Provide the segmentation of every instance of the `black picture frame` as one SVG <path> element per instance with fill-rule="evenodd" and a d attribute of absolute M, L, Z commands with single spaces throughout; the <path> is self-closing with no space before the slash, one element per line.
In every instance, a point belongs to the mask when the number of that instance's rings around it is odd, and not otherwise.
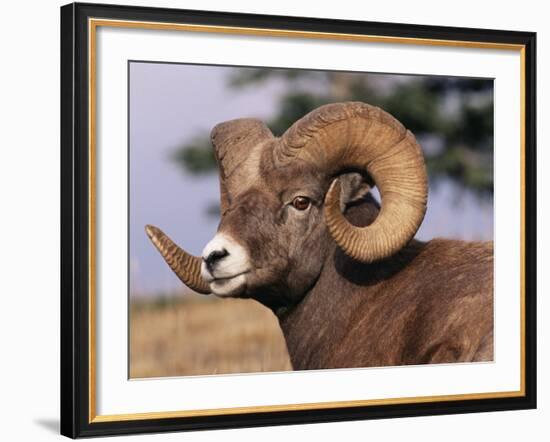
<path fill-rule="evenodd" d="M 72 438 L 121 434 L 227 428 L 432 415 L 536 408 L 536 33 L 526 32 L 321 19 L 142 7 L 74 3 L 61 7 L 61 434 Z M 175 417 L 95 422 L 90 419 L 89 360 L 90 307 L 89 302 L 89 207 L 90 191 L 88 178 L 90 161 L 88 149 L 89 130 L 88 71 L 89 66 L 88 21 L 91 17 L 95 18 L 170 23 L 179 23 L 250 28 L 367 35 L 521 45 L 524 51 L 524 112 L 525 117 L 524 138 L 525 151 L 524 210 L 525 253 L 524 260 L 525 323 L 524 344 L 524 396 L 353 407 L 326 408 L 315 410 L 294 410 L 191 417 Z"/>

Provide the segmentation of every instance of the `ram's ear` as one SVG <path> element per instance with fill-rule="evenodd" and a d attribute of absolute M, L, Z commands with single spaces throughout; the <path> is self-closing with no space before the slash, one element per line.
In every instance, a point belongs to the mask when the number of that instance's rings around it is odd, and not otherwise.
<path fill-rule="evenodd" d="M 352 203 L 359 200 L 367 195 L 371 188 L 372 182 L 367 178 L 366 178 L 359 173 L 347 173 L 339 176 L 340 188 L 341 189 L 340 196 L 340 208 L 343 213 L 347 206 Z"/>

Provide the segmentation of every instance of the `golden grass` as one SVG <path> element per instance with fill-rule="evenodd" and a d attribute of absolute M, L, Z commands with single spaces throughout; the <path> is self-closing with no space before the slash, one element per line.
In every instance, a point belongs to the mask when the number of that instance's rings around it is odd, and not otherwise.
<path fill-rule="evenodd" d="M 261 372 L 292 370 L 285 342 L 277 320 L 271 311 L 252 300 L 208 298 L 205 302 L 192 295 L 187 295 L 178 299 L 161 302 L 141 301 L 132 303 L 130 317 L 130 378 Z"/>

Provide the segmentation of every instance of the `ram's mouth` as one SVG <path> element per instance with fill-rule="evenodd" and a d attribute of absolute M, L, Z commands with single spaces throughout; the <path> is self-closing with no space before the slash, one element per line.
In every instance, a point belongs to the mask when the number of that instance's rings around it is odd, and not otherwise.
<path fill-rule="evenodd" d="M 246 270 L 232 275 L 226 276 L 216 276 L 216 275 L 209 272 L 203 272 L 202 277 L 210 284 L 215 282 L 222 283 L 225 281 L 228 281 L 250 272 L 250 270 Z"/>
<path fill-rule="evenodd" d="M 235 297 L 241 295 L 245 291 L 246 287 L 246 274 L 249 272 L 247 271 L 228 277 L 216 278 L 215 277 L 208 282 L 211 290 L 216 295 L 224 297 Z"/>

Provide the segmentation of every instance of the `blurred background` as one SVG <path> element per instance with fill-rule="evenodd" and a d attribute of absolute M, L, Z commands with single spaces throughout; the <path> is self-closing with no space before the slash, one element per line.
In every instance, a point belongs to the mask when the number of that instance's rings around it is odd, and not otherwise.
<path fill-rule="evenodd" d="M 355 100 L 379 106 L 393 115 L 415 134 L 424 151 L 430 179 L 428 211 L 416 238 L 425 240 L 441 237 L 475 240 L 493 240 L 493 81 L 489 79 L 257 68 L 244 68 L 141 62 L 131 62 L 129 97 L 130 178 L 129 239 L 130 274 L 130 378 L 291 370 L 284 341 L 275 317 L 269 310 L 250 300 L 226 300 L 196 294 L 187 289 L 171 271 L 145 235 L 144 224 L 157 225 L 189 252 L 198 255 L 215 233 L 219 220 L 219 198 L 217 170 L 209 137 L 210 130 L 217 123 L 234 118 L 253 117 L 263 119 L 276 135 L 281 135 L 294 121 L 324 103 Z"/>

